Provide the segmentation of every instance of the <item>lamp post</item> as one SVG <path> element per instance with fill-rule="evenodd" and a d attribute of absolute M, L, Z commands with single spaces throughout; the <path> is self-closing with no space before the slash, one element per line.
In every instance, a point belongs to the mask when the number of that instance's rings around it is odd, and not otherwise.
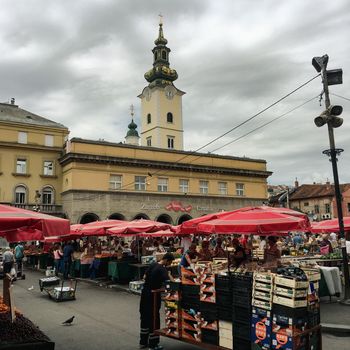
<path fill-rule="evenodd" d="M 312 60 L 312 64 L 317 71 L 322 73 L 323 90 L 325 97 L 325 105 L 326 109 L 319 117 L 315 118 L 315 122 L 316 126 L 320 127 L 326 123 L 328 127 L 328 132 L 330 149 L 323 152 L 325 154 L 329 156 L 331 160 L 334 180 L 334 186 L 338 217 L 339 229 L 341 240 L 341 245 L 345 286 L 344 299 L 340 302 L 350 306 L 350 281 L 348 259 L 346 248 L 346 242 L 344 230 L 342 203 L 342 197 L 339 184 L 339 180 L 337 164 L 337 157 L 343 150 L 335 148 L 334 128 L 342 125 L 343 120 L 339 116 L 342 112 L 342 106 L 331 106 L 329 96 L 328 85 L 342 84 L 342 69 L 330 70 L 327 71 L 328 55 L 325 55 L 321 57 L 314 57 Z"/>

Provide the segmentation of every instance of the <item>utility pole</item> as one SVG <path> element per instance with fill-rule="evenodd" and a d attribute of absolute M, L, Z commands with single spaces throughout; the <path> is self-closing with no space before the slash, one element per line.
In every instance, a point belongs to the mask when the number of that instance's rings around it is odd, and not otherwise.
<path fill-rule="evenodd" d="M 328 54 L 321 57 L 313 57 L 312 64 L 318 72 L 321 72 L 323 85 L 323 90 L 325 97 L 325 105 L 326 109 L 320 116 L 315 119 L 315 123 L 317 126 L 321 126 L 327 123 L 330 148 L 329 150 L 325 150 L 323 153 L 330 157 L 332 165 L 336 201 L 338 217 L 339 231 L 341 239 L 342 260 L 345 285 L 344 298 L 341 302 L 342 303 L 350 306 L 350 280 L 348 258 L 346 248 L 346 239 L 344 229 L 342 202 L 342 197 L 340 189 L 337 162 L 337 157 L 343 150 L 335 148 L 334 127 L 342 126 L 342 118 L 336 117 L 342 113 L 342 106 L 331 106 L 328 85 L 342 84 L 342 70 L 338 69 L 327 72 Z"/>

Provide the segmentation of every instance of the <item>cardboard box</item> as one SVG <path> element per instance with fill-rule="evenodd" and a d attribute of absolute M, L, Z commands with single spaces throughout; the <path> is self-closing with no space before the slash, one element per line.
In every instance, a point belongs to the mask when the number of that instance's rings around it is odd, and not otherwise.
<path fill-rule="evenodd" d="M 272 332 L 272 349 L 289 350 L 307 350 L 308 337 L 305 335 L 289 336 L 282 331 L 276 333 Z"/>
<path fill-rule="evenodd" d="M 233 339 L 231 335 L 231 338 L 228 338 L 219 336 L 219 346 L 230 349 L 232 349 L 233 345 Z"/>
<path fill-rule="evenodd" d="M 253 344 L 257 344 L 262 347 L 270 349 L 271 345 L 272 323 L 272 314 L 270 310 L 268 310 L 252 307 L 251 332 L 251 340 Z"/>

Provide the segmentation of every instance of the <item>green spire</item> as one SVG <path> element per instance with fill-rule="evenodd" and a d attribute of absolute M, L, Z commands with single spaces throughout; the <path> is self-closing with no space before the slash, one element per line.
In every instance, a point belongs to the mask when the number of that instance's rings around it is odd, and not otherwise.
<path fill-rule="evenodd" d="M 128 126 L 129 129 L 126 135 L 126 137 L 130 136 L 134 136 L 139 137 L 138 131 L 136 130 L 137 128 L 137 124 L 135 123 L 133 118 L 134 114 L 134 107 L 132 104 L 130 107 L 130 111 L 132 119 L 131 123 Z"/>
<path fill-rule="evenodd" d="M 159 32 L 158 37 L 154 42 L 156 46 L 152 50 L 154 59 L 153 64 L 153 68 L 144 74 L 144 78 L 150 83 L 149 85 L 150 87 L 157 86 L 161 86 L 172 85 L 172 82 L 176 80 L 178 77 L 176 70 L 170 68 L 169 59 L 169 53 L 172 51 L 165 45 L 169 42 L 165 38 L 163 32 L 163 24 L 160 20 L 159 27 Z"/>

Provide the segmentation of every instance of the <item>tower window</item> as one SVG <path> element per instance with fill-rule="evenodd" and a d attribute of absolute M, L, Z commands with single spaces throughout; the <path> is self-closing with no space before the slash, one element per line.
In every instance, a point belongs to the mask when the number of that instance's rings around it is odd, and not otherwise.
<path fill-rule="evenodd" d="M 172 136 L 168 136 L 167 139 L 168 149 L 174 149 L 174 139 L 176 139 Z"/>
<path fill-rule="evenodd" d="M 158 56 L 158 52 L 156 51 L 154 54 L 154 59 L 157 60 Z"/>
<path fill-rule="evenodd" d="M 147 137 L 146 140 L 147 146 L 151 147 L 152 145 L 152 137 Z"/>
<path fill-rule="evenodd" d="M 151 114 L 149 114 L 151 113 L 147 114 L 147 124 L 150 124 L 151 122 Z"/>
<path fill-rule="evenodd" d="M 167 115 L 167 122 L 169 123 L 173 123 L 173 114 L 170 112 L 168 112 Z"/>
<path fill-rule="evenodd" d="M 167 54 L 166 56 L 166 51 L 162 51 L 162 59 L 166 60 L 167 56 L 166 58 Z"/>

